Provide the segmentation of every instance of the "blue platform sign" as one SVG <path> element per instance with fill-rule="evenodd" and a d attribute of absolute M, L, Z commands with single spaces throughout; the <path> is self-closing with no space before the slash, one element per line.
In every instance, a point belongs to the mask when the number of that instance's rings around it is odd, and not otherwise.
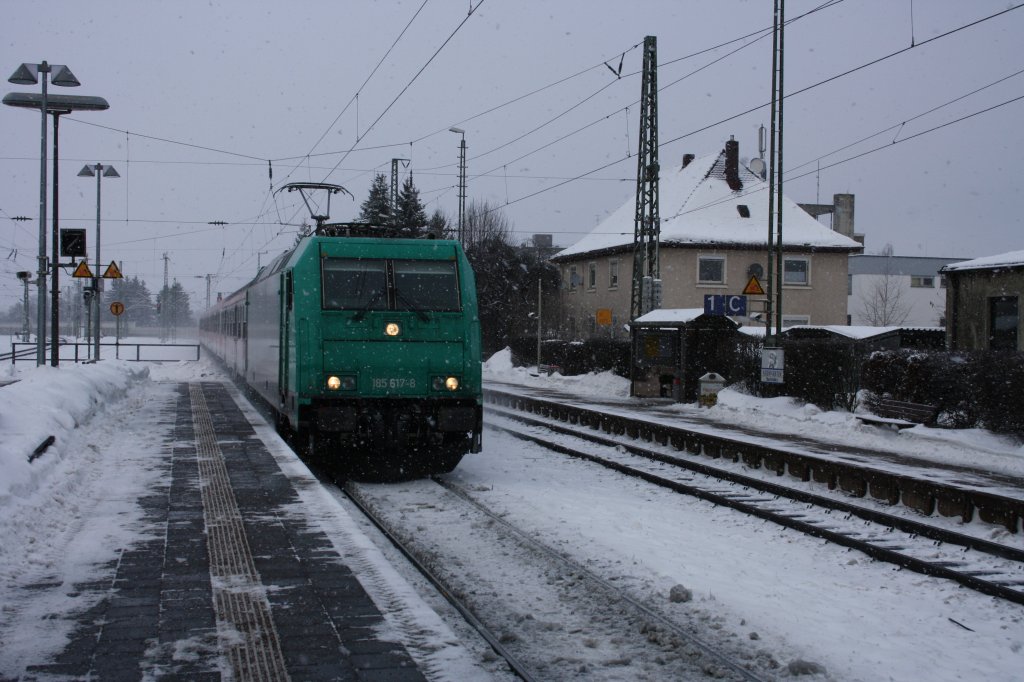
<path fill-rule="evenodd" d="M 742 317 L 747 315 L 747 297 L 742 295 L 704 295 L 704 308 L 705 314 L 716 316 L 727 316 Z"/>

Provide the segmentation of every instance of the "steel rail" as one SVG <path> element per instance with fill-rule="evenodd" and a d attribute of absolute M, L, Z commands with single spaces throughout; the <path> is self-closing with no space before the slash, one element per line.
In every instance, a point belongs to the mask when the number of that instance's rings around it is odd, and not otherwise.
<path fill-rule="evenodd" d="M 758 490 L 762 492 L 855 515 L 869 521 L 944 543 L 957 545 L 997 557 L 1014 561 L 1024 564 L 1024 550 L 946 529 L 918 521 L 780 484 L 774 483 L 698 462 L 662 453 L 624 441 L 572 429 L 550 422 L 511 411 L 492 408 L 490 412 L 528 424 L 539 426 L 560 433 L 598 444 L 622 448 L 635 455 L 688 470 L 698 474 L 714 477 Z"/>
<path fill-rule="evenodd" d="M 434 481 L 468 503 L 525 543 L 551 558 L 561 562 L 573 571 L 585 576 L 615 597 L 627 603 L 649 618 L 658 622 L 678 636 L 715 659 L 750 682 L 762 682 L 763 678 L 756 676 L 700 638 L 691 634 L 667 617 L 639 601 L 624 591 L 605 580 L 581 564 L 527 534 L 470 496 L 464 489 L 450 481 L 434 477 Z"/>
<path fill-rule="evenodd" d="M 341 488 L 347 497 L 424 578 L 428 580 L 434 587 L 484 639 L 496 654 L 506 662 L 513 673 L 526 682 L 538 682 L 538 678 L 533 675 L 528 668 L 515 657 L 469 608 L 451 592 L 447 586 L 423 563 L 405 545 L 363 501 L 354 486 L 350 481 Z"/>
<path fill-rule="evenodd" d="M 620 473 L 634 477 L 664 488 L 738 511 L 809 535 L 827 540 L 837 545 L 860 551 L 873 558 L 925 575 L 947 579 L 984 594 L 997 597 L 1019 604 L 1024 604 L 1024 589 L 1016 589 L 988 581 L 981 578 L 954 570 L 943 564 L 921 560 L 890 549 L 809 523 L 793 517 L 773 512 L 735 498 L 719 494 L 697 486 L 682 483 L 654 474 L 636 469 L 608 459 L 503 426 L 486 424 L 491 428 L 503 431 L 523 440 L 537 444 L 550 450 L 595 463 Z M 710 474 L 719 477 L 718 472 Z"/>
<path fill-rule="evenodd" d="M 985 522 L 1000 525 L 1015 533 L 1021 531 L 1021 521 L 1024 517 L 1024 498 L 1005 494 L 980 486 L 961 486 L 877 468 L 825 453 L 802 452 L 746 439 L 707 433 L 631 415 L 603 412 L 599 399 L 596 404 L 573 404 L 564 397 L 556 399 L 531 396 L 488 388 L 483 392 L 489 409 L 500 406 L 618 435 L 625 434 L 637 440 L 670 444 L 677 450 L 743 462 L 753 469 L 764 468 L 781 475 L 787 472 L 800 480 L 826 484 L 831 489 L 837 487 L 855 497 L 871 497 L 893 504 L 900 504 L 930 517 L 936 510 L 942 516 L 958 516 L 966 523 L 976 516 Z M 1024 478 L 993 474 L 990 483 L 1003 485 L 1009 489 L 1024 487 Z M 951 473 L 970 472 L 969 468 L 946 465 L 945 469 Z"/>

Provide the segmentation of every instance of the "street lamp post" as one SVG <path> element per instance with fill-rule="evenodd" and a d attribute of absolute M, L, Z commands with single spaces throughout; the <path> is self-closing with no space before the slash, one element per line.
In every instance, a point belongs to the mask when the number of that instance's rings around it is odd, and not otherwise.
<path fill-rule="evenodd" d="M 92 286 L 93 286 L 92 305 L 94 309 L 94 340 L 95 344 L 93 358 L 96 362 L 100 360 L 100 293 L 99 286 L 101 262 L 101 181 L 102 177 L 120 177 L 119 173 L 111 166 L 97 163 L 95 165 L 85 165 L 77 175 L 81 177 L 91 177 L 95 175 L 97 182 L 96 245 L 95 261 L 96 265 Z"/>
<path fill-rule="evenodd" d="M 448 131 L 461 135 L 459 171 L 459 204 L 458 227 L 458 238 L 461 243 L 464 238 L 464 220 L 466 196 L 466 149 L 465 132 L 463 128 L 451 127 Z"/>
<path fill-rule="evenodd" d="M 48 81 L 55 85 L 72 87 L 81 85 L 70 70 L 64 65 L 51 65 L 44 61 L 38 64 L 23 63 L 8 80 L 12 83 L 22 85 L 34 85 L 40 82 L 39 74 L 42 74 L 40 103 L 41 119 L 41 144 L 39 222 L 38 274 L 37 281 L 38 292 L 37 311 L 37 366 L 45 365 L 45 335 L 46 277 L 47 260 L 46 251 L 46 190 L 47 124 L 46 120 L 48 95 L 47 90 Z"/>

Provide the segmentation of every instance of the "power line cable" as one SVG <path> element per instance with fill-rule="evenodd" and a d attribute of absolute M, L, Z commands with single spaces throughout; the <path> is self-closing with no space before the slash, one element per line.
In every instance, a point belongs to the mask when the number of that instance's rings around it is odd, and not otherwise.
<path fill-rule="evenodd" d="M 787 99 L 806 92 L 845 76 L 940 39 L 944 38 L 1021 8 L 1024 4 L 1019 4 L 950 30 L 909 47 L 898 50 L 854 68 L 828 78 L 785 95 Z M 628 157 L 623 157 L 576 176 L 569 180 L 564 181 L 513 200 L 509 204 L 517 203 L 583 178 L 622 162 L 628 160 Z M 764 103 L 666 141 L 659 143 L 659 148 L 663 147 L 758 110 L 769 105 Z M 490 210 L 494 211 L 501 208 L 500 206 Z"/>
<path fill-rule="evenodd" d="M 390 110 L 441 52 L 486 0 L 479 0 L 475 6 L 470 5 L 468 13 L 410 80 L 369 126 L 363 134 L 357 138 L 356 144 L 373 130 L 376 125 Z M 356 146 L 354 146 L 344 153 L 334 168 L 336 169 L 347 157 Z M 324 182 L 334 172 L 333 168 L 324 178 Z"/>

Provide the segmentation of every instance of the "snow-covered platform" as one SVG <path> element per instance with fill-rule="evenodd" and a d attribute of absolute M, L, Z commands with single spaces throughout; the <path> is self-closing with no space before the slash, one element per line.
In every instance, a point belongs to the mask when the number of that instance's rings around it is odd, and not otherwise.
<path fill-rule="evenodd" d="M 25 660 L 25 674 L 30 678 L 53 675 L 81 679 L 130 679 L 170 677 L 191 680 L 248 679 L 364 679 L 421 680 L 425 678 L 404 646 L 391 637 L 383 615 L 327 534 L 303 512 L 300 488 L 316 481 L 288 476 L 258 434 L 226 383 L 180 383 L 150 428 L 167 430 L 159 476 L 153 476 L 141 501 L 146 532 L 128 544 L 89 581 L 73 584 L 61 579 L 22 588 L 65 598 L 90 604 L 85 611 L 66 613 L 59 620 L 71 620 L 63 650 L 42 660 Z"/>

